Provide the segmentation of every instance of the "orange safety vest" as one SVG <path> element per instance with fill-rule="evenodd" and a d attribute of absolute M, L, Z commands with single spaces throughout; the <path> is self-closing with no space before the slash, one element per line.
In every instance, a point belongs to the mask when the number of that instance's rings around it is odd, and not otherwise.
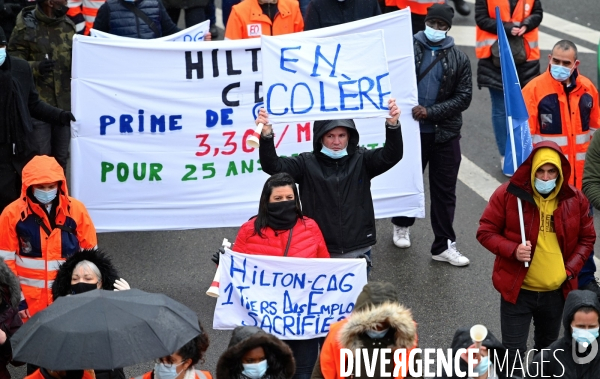
<path fill-rule="evenodd" d="M 95 228 L 85 206 L 77 200 L 69 196 L 63 169 L 54 158 L 46 156 L 35 156 L 24 168 L 22 174 L 22 188 L 21 197 L 7 206 L 0 216 L 0 255 L 19 279 L 23 296 L 27 302 L 31 316 L 44 309 L 53 302 L 51 287 L 59 267 L 67 258 L 83 249 L 96 248 L 97 240 Z M 58 196 L 59 200 L 55 210 L 54 230 L 47 214 L 39 203 L 32 201 L 27 192 L 28 188 L 35 184 L 59 182 Z"/>
<path fill-rule="evenodd" d="M 264 14 L 257 0 L 246 0 L 233 6 L 227 24 L 225 31 L 225 39 L 244 39 L 260 37 L 261 35 L 274 36 L 304 31 L 304 23 L 297 0 L 280 0 L 272 6 L 277 6 L 278 12 L 272 23 L 268 16 Z"/>
<path fill-rule="evenodd" d="M 25 377 L 25 379 L 46 379 L 46 377 L 41 373 L 40 369 L 38 369 L 31 374 Z M 95 379 L 95 375 L 92 375 L 91 370 L 84 370 L 83 374 L 82 379 Z"/>
<path fill-rule="evenodd" d="M 487 0 L 489 17 L 495 19 L 496 17 L 495 8 L 499 6 L 501 18 L 503 22 L 512 22 L 518 25 L 531 14 L 535 0 L 519 0 L 511 18 L 510 11 L 510 5 L 508 0 Z M 476 55 L 479 60 L 491 57 L 491 47 L 498 39 L 497 34 L 485 31 L 476 26 Z M 538 28 L 529 31 L 523 35 L 525 42 L 525 46 L 527 54 L 527 60 L 540 60 L 540 52 L 538 40 Z"/>
<path fill-rule="evenodd" d="M 91 27 L 92 28 L 99 9 L 105 2 L 107 0 L 68 0 L 67 4 L 69 8 L 67 15 L 72 18 L 80 14 L 84 16 L 85 22 L 85 29 L 84 34 L 89 36 L 90 32 Z M 80 29 L 79 25 L 77 25 L 78 32 Z"/>
<path fill-rule="evenodd" d="M 575 185 L 578 189 L 582 189 L 582 180 L 586 154 L 592 135 L 600 126 L 600 115 L 598 101 L 598 91 L 590 80 L 577 72 L 575 88 L 567 95 L 564 90 L 563 84 L 552 77 L 549 70 L 530 81 L 522 91 L 529 115 L 529 124 L 533 144 L 543 141 L 553 141 L 559 145 L 573 168 L 573 172 L 568 184 Z"/>
<path fill-rule="evenodd" d="M 212 375 L 207 371 L 195 370 L 195 379 L 212 379 Z M 131 379 L 154 379 L 154 373 L 155 372 L 151 371 L 139 376 Z"/>
<path fill-rule="evenodd" d="M 386 0 L 386 5 L 391 6 L 396 6 L 401 9 L 408 7 L 410 7 L 411 13 L 422 15 L 426 15 L 428 8 L 435 4 L 441 4 L 445 3 L 445 0 L 437 0 L 433 1 L 429 0 Z"/>
<path fill-rule="evenodd" d="M 348 322 L 348 318 L 342 320 L 330 325 L 329 332 L 321 349 L 319 360 L 322 375 L 324 379 L 344 379 L 340 374 L 340 351 L 343 347 L 340 342 L 338 336 L 343 326 Z M 407 361 L 410 354 L 410 351 L 418 346 L 418 337 L 416 337 L 414 346 L 406 349 L 406 353 L 403 358 Z M 398 376 L 394 379 L 404 379 L 401 369 Z M 409 362 L 404 362 L 405 367 L 408 367 Z"/>

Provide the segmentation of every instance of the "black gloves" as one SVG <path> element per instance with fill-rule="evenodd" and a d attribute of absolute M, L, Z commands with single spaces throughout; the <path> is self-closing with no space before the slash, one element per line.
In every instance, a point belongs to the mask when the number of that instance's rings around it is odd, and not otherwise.
<path fill-rule="evenodd" d="M 225 251 L 223 247 L 220 247 L 217 252 L 214 253 L 211 259 L 217 266 L 219 265 L 220 257 L 220 255 L 225 253 Z"/>
<path fill-rule="evenodd" d="M 44 76 L 53 71 L 55 63 L 54 61 L 50 60 L 44 60 L 39 63 L 38 70 L 40 74 L 40 75 Z"/>
<path fill-rule="evenodd" d="M 66 126 L 70 126 L 70 122 L 72 121 L 76 121 L 76 120 L 74 116 L 71 112 L 67 111 L 62 111 L 59 117 L 59 120 L 62 125 Z"/>

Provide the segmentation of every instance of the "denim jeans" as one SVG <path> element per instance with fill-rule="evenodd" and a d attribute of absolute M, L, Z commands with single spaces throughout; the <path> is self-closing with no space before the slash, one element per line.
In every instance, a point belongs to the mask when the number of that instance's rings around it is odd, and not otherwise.
<path fill-rule="evenodd" d="M 306 14 L 306 10 L 311 0 L 299 0 L 299 4 L 300 8 L 303 18 L 305 18 Z"/>
<path fill-rule="evenodd" d="M 490 87 L 489 89 L 492 105 L 492 123 L 497 146 L 501 156 L 505 155 L 507 136 L 507 121 L 505 107 L 503 90 L 494 89 Z"/>
<path fill-rule="evenodd" d="M 283 340 L 292 350 L 296 365 L 296 372 L 292 379 L 310 379 L 315 363 L 319 356 L 319 352 L 326 338 L 322 337 L 320 338 L 316 338 L 305 340 Z"/>
<path fill-rule="evenodd" d="M 534 324 L 534 348 L 539 350 L 545 348 L 558 339 L 561 324 L 564 301 L 562 289 L 546 292 L 537 292 L 520 289 L 516 304 L 512 304 L 501 298 L 500 315 L 501 321 L 502 343 L 507 348 L 509 365 L 513 365 L 518 351 L 522 361 L 526 354 L 530 324 L 532 319 Z M 520 373 L 515 369 L 515 373 Z"/>
<path fill-rule="evenodd" d="M 240 3 L 241 0 L 222 0 L 222 18 L 223 24 L 226 28 L 229 16 L 231 12 L 231 8 L 235 5 L 239 3 Z"/>
<path fill-rule="evenodd" d="M 205 7 L 196 7 L 194 8 L 187 8 L 184 15 L 185 21 L 185 27 L 188 28 L 204 21 L 208 18 Z M 181 9 L 177 8 L 168 8 L 167 12 L 174 23 L 177 25 L 181 11 Z"/>

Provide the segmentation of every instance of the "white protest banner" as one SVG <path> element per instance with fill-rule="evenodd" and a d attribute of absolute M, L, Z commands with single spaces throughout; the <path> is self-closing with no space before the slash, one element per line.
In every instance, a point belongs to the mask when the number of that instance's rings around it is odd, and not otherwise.
<path fill-rule="evenodd" d="M 192 26 L 171 35 L 153 39 L 153 41 L 168 41 L 191 42 L 199 42 L 204 41 L 204 36 L 208 33 L 210 26 L 210 19 L 203 22 Z M 92 28 L 90 31 L 90 36 L 98 38 L 117 39 L 130 39 L 127 37 L 123 37 L 100 31 Z"/>
<path fill-rule="evenodd" d="M 263 36 L 261 47 L 263 67 L 263 80 L 265 107 L 272 122 L 277 123 L 298 122 L 318 120 L 363 118 L 374 117 L 389 117 L 387 103 L 391 93 L 391 87 L 384 42 L 384 30 L 373 31 L 323 38 L 306 38 L 303 33 L 274 37 Z"/>
<path fill-rule="evenodd" d="M 327 259 L 278 257 L 235 253 L 226 248 L 226 253 L 221 256 L 218 268 L 220 275 L 219 295 L 213 318 L 213 329 L 226 330 L 245 325 L 256 326 L 282 339 L 307 339 L 325 336 L 328 332 L 331 324 L 349 316 L 354 308 L 354 304 L 367 281 L 366 264 L 365 259 Z"/>
<path fill-rule="evenodd" d="M 77 121 L 72 124 L 70 192 L 86 205 L 98 231 L 169 230 L 214 227 L 239 226 L 257 212 L 259 198 L 267 175 L 262 172 L 257 149 L 247 148 L 246 141 L 253 132 L 255 115 L 263 103 L 260 39 L 195 43 L 131 39 L 109 39 L 75 36 L 73 44 L 72 109 Z M 424 194 L 420 159 L 419 126 L 411 117 L 411 109 L 418 103 L 409 12 L 403 10 L 351 23 L 304 33 L 307 37 L 324 37 L 383 29 L 393 92 L 402 113 L 401 118 L 405 157 L 394 168 L 374 179 L 371 186 L 377 218 L 405 215 L 424 218 Z M 288 156 L 312 150 L 312 128 L 308 121 L 274 125 L 277 153 Z M 361 145 L 370 148 L 381 147 L 385 140 L 384 119 L 357 119 Z"/>

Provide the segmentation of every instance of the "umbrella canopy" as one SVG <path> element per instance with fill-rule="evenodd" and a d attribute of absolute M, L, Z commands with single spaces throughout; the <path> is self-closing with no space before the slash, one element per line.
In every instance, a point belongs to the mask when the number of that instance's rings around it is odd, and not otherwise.
<path fill-rule="evenodd" d="M 200 333 L 197 315 L 187 307 L 162 294 L 154 294 L 135 289 L 124 291 L 114 291 L 96 290 L 72 296 L 61 297 L 46 309 L 34 315 L 11 339 L 14 360 L 33 364 L 52 370 L 70 370 L 89 369 L 106 370 L 129 366 L 172 354 Z"/>

